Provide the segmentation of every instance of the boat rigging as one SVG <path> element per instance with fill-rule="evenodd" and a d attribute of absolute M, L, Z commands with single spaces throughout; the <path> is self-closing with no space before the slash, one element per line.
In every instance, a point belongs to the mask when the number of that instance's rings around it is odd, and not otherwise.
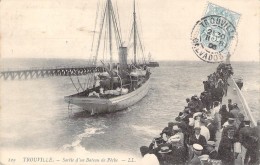
<path fill-rule="evenodd" d="M 137 63 L 137 48 L 139 43 L 142 53 L 143 49 L 138 31 L 136 19 L 135 2 L 134 0 L 133 23 L 132 29 L 133 35 L 134 60 L 129 65 L 128 60 L 128 48 L 123 46 L 122 38 L 119 20 L 119 15 L 115 13 L 111 0 L 107 0 L 104 8 L 102 14 L 99 32 L 95 54 L 91 63 L 95 66 L 97 66 L 99 53 L 101 55 L 101 41 L 104 40 L 103 53 L 103 60 L 100 61 L 105 69 L 105 72 L 99 74 L 95 73 L 91 74 L 86 81 L 86 89 L 81 92 L 65 97 L 65 101 L 70 104 L 74 104 L 93 114 L 112 112 L 124 109 L 134 104 L 143 98 L 147 93 L 149 89 L 150 74 L 149 68 L 141 63 Z M 113 55 L 115 49 L 118 51 L 118 63 L 114 62 L 116 61 Z M 107 53 L 109 56 L 109 62 L 104 58 Z M 84 89 L 81 85 L 77 89 Z"/>

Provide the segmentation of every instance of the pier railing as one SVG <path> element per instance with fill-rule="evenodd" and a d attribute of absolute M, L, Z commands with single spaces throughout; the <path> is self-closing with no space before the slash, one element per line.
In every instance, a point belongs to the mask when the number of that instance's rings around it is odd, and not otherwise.
<path fill-rule="evenodd" d="M 256 121 L 251 111 L 249 106 L 248 105 L 246 100 L 241 91 L 237 85 L 234 79 L 233 78 L 232 76 L 231 79 L 231 80 L 234 85 L 235 89 L 236 89 L 237 95 L 238 95 L 242 105 L 245 113 L 247 117 L 251 122 L 253 126 L 256 126 Z"/>
<path fill-rule="evenodd" d="M 90 73 L 97 72 L 104 72 L 105 70 L 105 68 L 100 66 L 97 67 L 93 66 L 87 66 L 75 67 L 69 66 L 71 67 L 57 67 L 39 68 L 35 67 L 28 69 L 9 69 L 1 70 L 0 73 L 0 79 L 9 80 L 22 79 L 26 79 L 41 78 L 53 76 L 77 76 L 86 75 Z"/>

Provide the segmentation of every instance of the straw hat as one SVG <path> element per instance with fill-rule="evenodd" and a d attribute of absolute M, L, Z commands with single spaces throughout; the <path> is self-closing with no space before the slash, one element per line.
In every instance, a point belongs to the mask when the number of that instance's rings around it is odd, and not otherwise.
<path fill-rule="evenodd" d="M 199 144 L 195 144 L 197 143 L 193 144 L 193 149 L 197 151 L 202 151 L 203 149 L 203 147 Z"/>
<path fill-rule="evenodd" d="M 202 155 L 198 157 L 202 162 L 204 159 L 204 161 L 209 159 L 209 155 Z"/>
<path fill-rule="evenodd" d="M 157 152 L 162 154 L 163 153 L 168 153 L 172 151 L 173 150 L 170 150 L 168 146 L 165 146 L 161 147 L 159 152 Z"/>

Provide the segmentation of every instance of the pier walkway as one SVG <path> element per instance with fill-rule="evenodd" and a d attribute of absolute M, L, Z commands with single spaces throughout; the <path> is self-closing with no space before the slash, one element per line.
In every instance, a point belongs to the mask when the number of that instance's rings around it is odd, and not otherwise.
<path fill-rule="evenodd" d="M 240 112 L 244 114 L 245 115 L 245 119 L 247 119 L 251 121 L 251 126 L 256 126 L 256 122 L 251 112 L 250 108 L 247 103 L 241 91 L 238 87 L 233 77 L 231 76 L 232 77 L 228 79 L 229 88 L 228 86 L 227 96 L 224 96 L 222 102 L 222 104 L 224 104 L 228 105 L 228 99 L 232 99 L 232 102 L 237 104 L 240 110 Z M 237 156 L 239 157 L 235 160 L 235 164 L 237 165 L 241 165 L 245 164 L 243 163 L 245 156 L 246 149 L 243 146 L 242 148 L 242 152 Z M 217 149 L 221 138 L 221 132 L 222 131 L 218 130 L 216 136 L 217 136 L 216 147 Z"/>
<path fill-rule="evenodd" d="M 89 66 L 87 66 L 82 67 L 66 67 L 46 68 L 34 68 L 18 70 L 11 69 L 5 70 L 1 70 L 0 73 L 0 79 L 6 80 L 25 79 L 41 78 L 55 76 L 77 76 L 86 75 L 90 73 L 97 72 L 104 72 L 105 70 L 105 68 L 100 66 L 99 67 Z"/>

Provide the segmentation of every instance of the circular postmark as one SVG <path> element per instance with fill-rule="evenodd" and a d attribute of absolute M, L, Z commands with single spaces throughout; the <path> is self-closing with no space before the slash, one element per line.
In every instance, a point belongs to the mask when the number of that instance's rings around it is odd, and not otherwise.
<path fill-rule="evenodd" d="M 209 15 L 198 20 L 192 30 L 191 37 L 192 44 L 192 48 L 195 53 L 201 60 L 212 63 L 221 62 L 225 60 L 229 56 L 231 52 L 233 52 L 236 46 L 237 40 L 237 35 L 235 26 L 228 20 L 224 17 L 216 15 Z"/>

